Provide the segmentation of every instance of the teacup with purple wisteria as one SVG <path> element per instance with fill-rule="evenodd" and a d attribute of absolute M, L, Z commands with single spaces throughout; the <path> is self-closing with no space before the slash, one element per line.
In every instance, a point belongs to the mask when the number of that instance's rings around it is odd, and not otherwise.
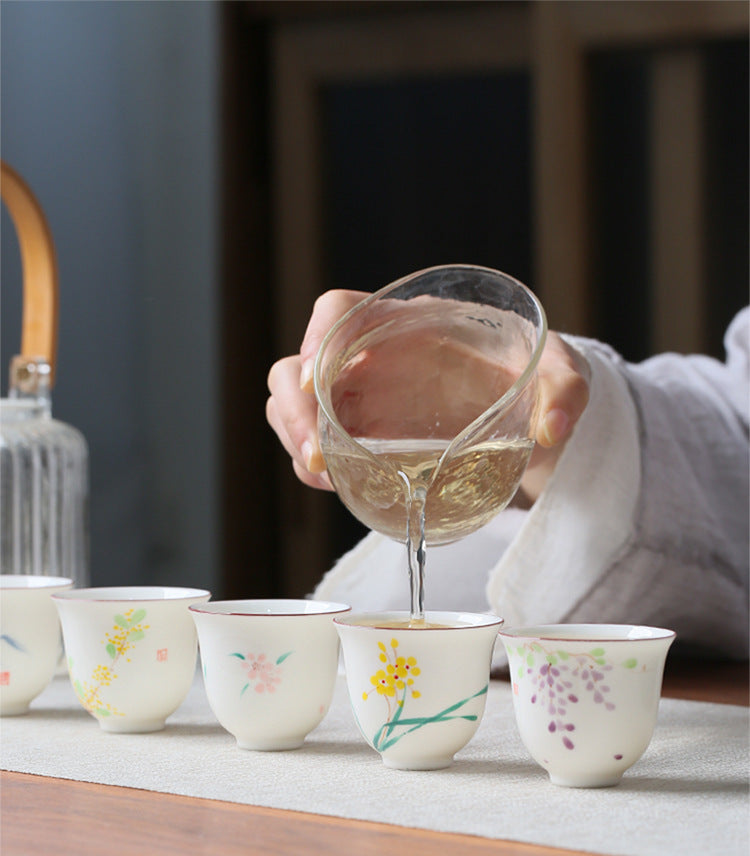
<path fill-rule="evenodd" d="M 219 722 L 236 740 L 240 748 L 252 750 L 285 750 L 300 747 L 307 736 L 323 719 L 331 703 L 338 669 L 339 641 L 332 619 L 349 611 L 350 607 L 344 604 L 310 600 L 280 599 L 214 601 L 190 607 L 198 632 L 205 688 L 210 707 Z"/>
<path fill-rule="evenodd" d="M 51 594 L 72 588 L 74 582 L 68 578 L 33 575 L 0 575 L 0 716 L 25 714 L 30 704 L 47 686 L 53 677 L 62 649 L 60 624 Z"/>
<path fill-rule="evenodd" d="M 656 722 L 666 655 L 676 635 L 672 630 L 644 626 L 595 624 L 562 624 L 502 629 L 499 633 L 509 660 L 516 720 L 522 741 L 536 762 L 546 769 L 553 784 L 571 787 L 603 787 L 616 785 L 625 773 L 642 755 L 650 743 Z"/>

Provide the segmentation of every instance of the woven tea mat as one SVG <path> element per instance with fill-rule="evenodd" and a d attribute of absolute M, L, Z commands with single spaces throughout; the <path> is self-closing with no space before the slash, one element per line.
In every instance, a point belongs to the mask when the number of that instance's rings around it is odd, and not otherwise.
<path fill-rule="evenodd" d="M 66 677 L 57 677 L 32 705 L 30 714 L 1 720 L 0 767 L 8 770 L 256 805 L 627 856 L 654 856 L 720 853 L 724 856 L 748 856 L 748 710 L 744 707 L 662 699 L 656 731 L 648 751 L 617 787 L 598 790 L 571 790 L 550 785 L 544 772 L 530 760 L 516 732 L 509 685 L 492 681 L 485 716 L 474 739 L 458 754 L 452 768 L 431 772 L 405 772 L 386 768 L 358 734 L 349 705 L 343 678 L 339 678 L 330 712 L 300 750 L 262 753 L 242 751 L 211 715 L 199 674 L 189 696 L 160 733 L 141 735 L 106 734 L 80 707 Z"/>

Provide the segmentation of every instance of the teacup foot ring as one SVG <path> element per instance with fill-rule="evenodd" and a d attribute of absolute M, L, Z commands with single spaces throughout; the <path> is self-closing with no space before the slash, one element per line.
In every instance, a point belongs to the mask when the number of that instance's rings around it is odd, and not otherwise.
<path fill-rule="evenodd" d="M 113 717 L 98 720 L 100 726 L 103 731 L 110 733 L 132 734 L 137 733 L 150 733 L 160 731 L 165 728 L 165 722 L 163 719 L 151 720 L 141 720 L 123 719 Z"/>
<path fill-rule="evenodd" d="M 585 776 L 583 777 L 563 777 L 550 774 L 549 776 L 551 783 L 557 786 L 571 788 L 602 788 L 617 786 L 622 780 L 622 775 L 594 777 Z"/>
<path fill-rule="evenodd" d="M 7 716 L 18 716 L 28 714 L 30 707 L 30 702 L 22 702 L 14 704 L 10 703 L 3 706 L 0 710 L 0 716 L 4 717 Z"/>
<path fill-rule="evenodd" d="M 412 762 L 401 762 L 391 759 L 383 757 L 382 759 L 385 766 L 394 769 L 416 771 L 427 771 L 444 769 L 452 765 L 454 757 L 450 757 L 416 760 Z"/>
<path fill-rule="evenodd" d="M 251 751 L 262 751 L 266 752 L 294 750 L 303 746 L 305 736 L 286 739 L 280 738 L 275 738 L 264 740 L 237 741 L 237 744 L 240 749 Z"/>

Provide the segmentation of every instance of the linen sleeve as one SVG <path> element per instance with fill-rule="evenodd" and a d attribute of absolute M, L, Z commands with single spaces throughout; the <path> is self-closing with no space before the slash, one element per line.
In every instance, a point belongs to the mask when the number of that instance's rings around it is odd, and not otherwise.
<path fill-rule="evenodd" d="M 568 340 L 586 356 L 592 369 L 591 400 L 552 477 L 509 548 L 490 573 L 487 591 L 492 608 L 511 622 L 610 622 L 661 625 L 675 630 L 681 645 L 745 659 L 748 653 L 748 309 L 734 320 L 726 336 L 727 359 L 724 363 L 704 357 L 664 354 L 637 365 L 627 364 L 607 346 L 581 339 Z"/>

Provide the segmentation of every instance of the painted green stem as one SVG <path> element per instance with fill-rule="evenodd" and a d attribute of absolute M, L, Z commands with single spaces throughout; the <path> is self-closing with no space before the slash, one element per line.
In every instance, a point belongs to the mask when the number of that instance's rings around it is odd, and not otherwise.
<path fill-rule="evenodd" d="M 379 751 L 384 751 L 393 745 L 404 736 L 428 724 L 456 719 L 464 719 L 468 721 L 476 721 L 477 715 L 467 715 L 449 716 L 454 712 L 475 698 L 487 693 L 488 683 L 478 692 L 446 708 L 433 716 L 416 718 L 402 719 L 400 717 L 403 710 L 403 698 L 392 720 L 387 722 L 378 730 L 373 741 L 374 747 Z M 401 734 L 387 739 L 397 726 L 412 726 Z M 381 740 L 385 741 L 381 746 Z"/>

